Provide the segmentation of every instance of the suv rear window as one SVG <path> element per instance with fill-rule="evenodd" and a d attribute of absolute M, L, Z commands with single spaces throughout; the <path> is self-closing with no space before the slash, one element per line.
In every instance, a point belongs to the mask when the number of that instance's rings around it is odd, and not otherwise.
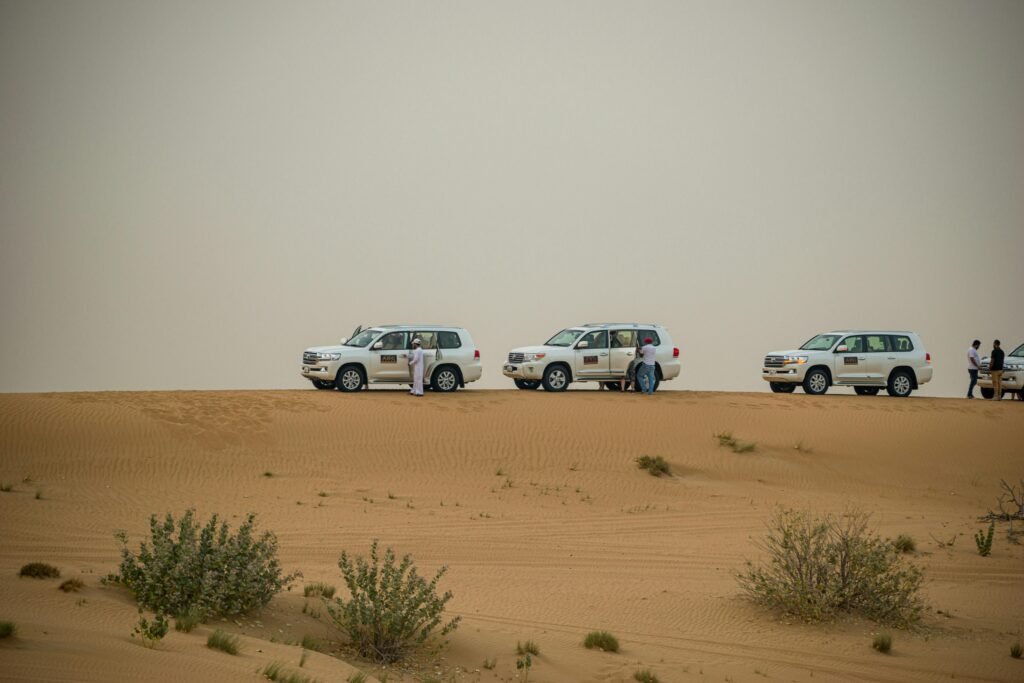
<path fill-rule="evenodd" d="M 909 352 L 914 350 L 913 343 L 909 337 L 901 335 L 895 335 L 891 337 L 892 345 L 892 350 L 896 352 Z"/>
<path fill-rule="evenodd" d="M 461 340 L 457 332 L 450 331 L 440 331 L 438 335 L 439 348 L 444 349 L 453 349 L 462 347 Z"/>
<path fill-rule="evenodd" d="M 638 330 L 638 338 L 640 343 L 642 344 L 644 339 L 650 337 L 652 340 L 652 345 L 658 346 L 662 343 L 658 334 L 655 330 Z"/>

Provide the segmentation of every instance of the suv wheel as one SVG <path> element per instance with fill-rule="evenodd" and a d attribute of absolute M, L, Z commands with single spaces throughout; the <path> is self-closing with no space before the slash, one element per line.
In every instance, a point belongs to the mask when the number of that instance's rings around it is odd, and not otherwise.
<path fill-rule="evenodd" d="M 856 394 L 861 395 L 870 396 L 874 396 L 878 394 L 880 389 L 877 387 L 869 387 L 857 386 L 859 387 L 854 387 Z"/>
<path fill-rule="evenodd" d="M 360 390 L 366 383 L 365 377 L 359 367 L 352 365 L 344 366 L 339 370 L 338 375 L 334 383 L 338 390 L 344 392 L 352 392 Z"/>
<path fill-rule="evenodd" d="M 812 395 L 822 395 L 826 393 L 830 385 L 830 379 L 828 374 L 823 368 L 814 368 L 807 373 L 803 382 L 803 388 L 805 393 Z"/>
<path fill-rule="evenodd" d="M 312 383 L 315 388 L 319 390 L 324 390 L 333 389 L 335 385 L 333 381 L 316 380 L 312 380 Z"/>
<path fill-rule="evenodd" d="M 990 388 L 981 388 L 980 391 L 981 394 L 984 399 L 992 399 L 994 395 L 994 389 Z"/>
<path fill-rule="evenodd" d="M 515 385 L 518 389 L 525 390 L 534 390 L 540 388 L 541 382 L 537 380 L 515 379 L 514 381 Z"/>
<path fill-rule="evenodd" d="M 770 382 L 769 385 L 772 392 L 777 393 L 792 393 L 796 390 L 796 385 L 792 383 Z"/>
<path fill-rule="evenodd" d="M 913 382 L 909 373 L 904 370 L 900 370 L 891 374 L 888 384 L 887 391 L 890 396 L 897 397 L 908 397 L 911 393 L 913 389 Z"/>
<path fill-rule="evenodd" d="M 431 387 L 433 390 L 445 393 L 455 391 L 458 387 L 459 380 L 457 371 L 451 366 L 443 366 L 434 372 L 431 382 Z"/>
<path fill-rule="evenodd" d="M 558 392 L 566 390 L 571 380 L 568 369 L 562 365 L 551 365 L 546 368 L 542 381 L 544 389 L 547 391 Z"/>

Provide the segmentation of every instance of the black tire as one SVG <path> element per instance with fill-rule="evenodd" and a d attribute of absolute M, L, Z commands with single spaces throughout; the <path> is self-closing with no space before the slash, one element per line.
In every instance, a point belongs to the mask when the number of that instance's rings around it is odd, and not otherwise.
<path fill-rule="evenodd" d="M 566 366 L 559 364 L 554 364 L 546 367 L 543 378 L 542 384 L 545 391 L 556 392 L 565 391 L 571 382 L 571 375 L 569 370 Z"/>
<path fill-rule="evenodd" d="M 541 386 L 541 382 L 538 380 L 514 379 L 515 386 L 519 389 L 524 390 L 536 390 Z"/>
<path fill-rule="evenodd" d="M 339 369 L 334 385 L 340 391 L 347 393 L 361 390 L 366 384 L 366 378 L 364 372 L 359 366 L 353 365 L 346 365 Z"/>
<path fill-rule="evenodd" d="M 992 399 L 994 395 L 994 389 L 990 388 L 980 388 L 981 396 L 985 399 Z"/>
<path fill-rule="evenodd" d="M 455 391 L 459 385 L 459 374 L 457 368 L 451 365 L 443 365 L 435 370 L 431 378 L 430 385 L 431 389 L 443 393 L 447 393 Z"/>
<path fill-rule="evenodd" d="M 890 396 L 904 398 L 910 396 L 913 390 L 913 379 L 907 370 L 897 370 L 890 375 L 887 388 L 887 392 Z"/>
<path fill-rule="evenodd" d="M 859 387 L 854 387 L 856 394 L 866 396 L 874 396 L 878 394 L 881 388 L 877 387 L 867 387 L 857 386 Z"/>
<path fill-rule="evenodd" d="M 312 383 L 315 388 L 319 390 L 326 390 L 333 389 L 335 385 L 333 381 L 318 380 L 314 379 Z"/>
<path fill-rule="evenodd" d="M 783 393 L 788 394 L 794 392 L 796 388 L 796 384 L 790 383 L 770 382 L 769 385 L 773 393 Z"/>
<path fill-rule="evenodd" d="M 810 395 L 824 395 L 828 390 L 831 383 L 831 380 L 828 372 L 822 368 L 812 368 L 805 376 L 803 383 L 803 388 L 804 392 Z"/>

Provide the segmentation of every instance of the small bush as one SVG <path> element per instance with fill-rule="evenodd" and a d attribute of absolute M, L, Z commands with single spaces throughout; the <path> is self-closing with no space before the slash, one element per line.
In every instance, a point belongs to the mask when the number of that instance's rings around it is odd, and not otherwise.
<path fill-rule="evenodd" d="M 278 683 L 316 683 L 316 679 L 314 679 L 299 673 L 285 669 L 283 664 L 279 662 L 273 662 L 264 667 L 261 673 L 263 677 Z"/>
<path fill-rule="evenodd" d="M 84 587 L 84 583 L 79 578 L 70 578 L 60 584 L 59 589 L 64 592 L 78 592 Z"/>
<path fill-rule="evenodd" d="M 350 675 L 347 679 L 346 679 L 348 683 L 365 683 L 368 679 L 367 675 L 363 671 L 358 671 Z"/>
<path fill-rule="evenodd" d="M 121 562 L 116 580 L 131 589 L 140 605 L 161 613 L 179 616 L 195 609 L 208 616 L 232 615 L 263 607 L 283 587 L 290 583 L 296 575 L 283 575 L 277 557 L 277 539 L 269 530 L 258 536 L 255 531 L 255 514 L 249 514 L 236 533 L 232 534 L 227 522 L 220 522 L 216 513 L 201 529 L 195 518 L 195 510 L 188 510 L 177 523 L 169 513 L 161 523 L 155 514 L 150 517 L 150 539 L 141 543 L 137 555 L 128 548 L 127 535 L 120 531 L 116 536 L 122 544 Z"/>
<path fill-rule="evenodd" d="M 308 634 L 305 634 L 302 639 L 301 644 L 302 647 L 307 650 L 320 651 L 322 646 L 320 642 L 312 636 Z"/>
<path fill-rule="evenodd" d="M 619 652 L 619 644 L 616 638 L 611 634 L 605 631 L 595 631 L 590 633 L 585 637 L 584 646 L 588 649 L 592 649 L 597 648 L 606 652 Z"/>
<path fill-rule="evenodd" d="M 441 567 L 430 582 L 419 576 L 411 555 L 406 555 L 398 562 L 392 548 L 387 548 L 382 559 L 378 553 L 378 543 L 376 539 L 371 546 L 369 562 L 362 557 L 351 558 L 344 550 L 338 562 L 351 598 L 347 601 L 337 598 L 326 606 L 337 627 L 347 633 L 360 655 L 385 663 L 396 661 L 421 644 L 439 627 L 442 637 L 457 628 L 460 616 L 442 624 L 444 607 L 452 597 L 450 590 L 439 596 L 436 591 L 437 584 L 447 571 L 447 567 Z"/>
<path fill-rule="evenodd" d="M 1022 645 L 1019 640 L 1012 645 L 1011 646 L 1010 651 L 1011 657 L 1018 659 L 1022 658 Z M 8 621 L 3 623 L 9 623 Z"/>
<path fill-rule="evenodd" d="M 908 553 L 913 553 L 916 549 L 916 542 L 908 535 L 901 533 L 893 542 L 894 547 L 900 552 L 905 554 Z"/>
<path fill-rule="evenodd" d="M 994 533 L 994 522 L 991 522 L 988 530 L 987 535 L 981 530 L 976 533 L 975 538 L 977 549 L 980 556 L 985 557 L 989 556 L 991 552 Z"/>
<path fill-rule="evenodd" d="M 872 644 L 872 647 L 876 650 L 884 654 L 888 654 L 891 650 L 892 644 L 892 637 L 888 634 L 879 634 L 874 637 Z"/>
<path fill-rule="evenodd" d="M 335 586 L 321 582 L 317 582 L 304 585 L 304 597 L 323 597 L 329 599 L 334 597 L 336 589 Z"/>
<path fill-rule="evenodd" d="M 159 613 L 155 614 L 153 621 L 148 621 L 144 616 L 141 607 L 139 613 L 140 617 L 131 634 L 132 638 L 139 636 L 142 640 L 145 646 L 151 648 L 160 640 L 165 637 L 169 629 L 169 625 L 165 616 Z"/>
<path fill-rule="evenodd" d="M 828 619 L 841 612 L 855 613 L 880 623 L 906 627 L 919 620 L 924 606 L 919 592 L 923 579 L 922 571 L 913 565 L 904 563 L 899 552 L 889 543 L 868 530 L 868 515 L 854 510 L 840 519 L 827 516 L 816 518 L 805 512 L 781 509 L 769 524 L 767 538 L 757 545 L 767 554 L 767 564 L 761 567 L 747 562 L 747 570 L 738 576 L 739 585 L 755 602 L 784 611 L 809 621 Z"/>
<path fill-rule="evenodd" d="M 528 654 L 535 656 L 539 656 L 539 647 L 533 640 L 528 640 L 524 643 L 517 641 L 516 652 L 520 656 Z"/>
<path fill-rule="evenodd" d="M 201 609 L 195 608 L 191 608 L 183 614 L 179 615 L 175 618 L 175 630 L 181 632 L 189 633 L 206 620 L 205 615 Z"/>
<path fill-rule="evenodd" d="M 239 647 L 239 640 L 238 636 L 229 634 L 219 629 L 218 629 L 208 636 L 207 643 L 208 648 L 220 650 L 231 655 L 237 655 Z"/>
<path fill-rule="evenodd" d="M 487 670 L 491 670 L 495 669 L 496 665 L 496 658 L 492 658 L 490 659 L 485 659 L 483 663 L 483 668 Z"/>
<path fill-rule="evenodd" d="M 0 639 L 4 639 L 13 637 L 17 631 L 15 624 L 10 621 L 0 621 Z"/>
<path fill-rule="evenodd" d="M 9 492 L 13 491 L 13 484 L 11 484 L 4 482 L 6 483 L 0 483 L 0 492 Z"/>
<path fill-rule="evenodd" d="M 741 453 L 752 452 L 756 450 L 756 443 L 752 442 L 740 442 L 733 436 L 731 432 L 724 432 L 713 435 L 718 441 L 720 447 L 728 447 L 735 453 Z"/>
<path fill-rule="evenodd" d="M 653 457 L 646 455 L 635 458 L 638 468 L 646 470 L 653 476 L 671 475 L 669 464 L 660 456 Z"/>
<path fill-rule="evenodd" d="M 37 562 L 33 562 L 25 565 L 20 569 L 19 575 L 23 577 L 37 578 L 41 579 L 50 578 L 60 578 L 60 573 L 59 569 L 49 564 Z"/>
<path fill-rule="evenodd" d="M 654 673 L 649 669 L 641 669 L 643 670 L 638 670 L 634 673 L 633 678 L 640 683 L 660 683 L 660 681 Z"/>

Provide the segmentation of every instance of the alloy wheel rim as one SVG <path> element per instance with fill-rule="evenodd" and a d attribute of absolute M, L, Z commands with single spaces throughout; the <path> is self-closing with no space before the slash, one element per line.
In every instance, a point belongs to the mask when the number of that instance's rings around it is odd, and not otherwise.
<path fill-rule="evenodd" d="M 823 375 L 819 373 L 813 376 L 810 383 L 812 388 L 815 392 L 820 392 L 824 390 L 826 382 Z"/>
<path fill-rule="evenodd" d="M 455 384 L 455 379 L 454 374 L 450 371 L 444 371 L 438 375 L 438 383 L 440 388 L 444 390 L 450 390 Z"/>
<path fill-rule="evenodd" d="M 358 387 L 360 383 L 360 378 L 358 372 L 351 370 L 344 373 L 342 379 L 343 386 L 347 389 L 354 389 Z"/>
<path fill-rule="evenodd" d="M 894 383 L 894 387 L 899 394 L 903 395 L 909 392 L 910 386 L 909 380 L 906 376 L 902 376 L 897 377 Z"/>
<path fill-rule="evenodd" d="M 552 387 L 557 388 L 561 388 L 565 383 L 565 376 L 563 371 L 559 370 L 554 370 L 549 376 L 549 383 Z"/>

